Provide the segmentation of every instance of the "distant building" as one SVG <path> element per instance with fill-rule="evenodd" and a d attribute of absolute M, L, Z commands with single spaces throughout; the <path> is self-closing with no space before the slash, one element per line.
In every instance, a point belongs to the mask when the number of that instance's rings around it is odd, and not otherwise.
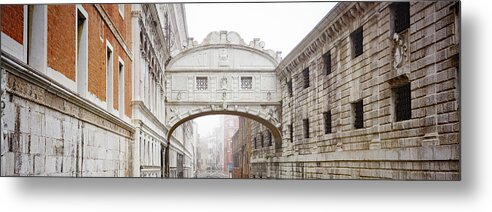
<path fill-rule="evenodd" d="M 250 178 L 250 171 L 251 167 L 250 165 L 250 161 L 252 150 L 253 139 L 252 134 L 252 129 L 251 127 L 255 121 L 254 120 L 242 117 L 239 117 L 238 122 L 239 124 L 238 129 L 232 138 L 232 145 L 233 167 L 232 178 Z"/>
<path fill-rule="evenodd" d="M 232 156 L 232 138 L 235 132 L 237 131 L 238 127 L 238 116 L 233 116 L 225 115 L 223 124 L 224 126 L 224 138 L 223 136 L 224 144 L 224 163 L 223 168 L 224 166 L 224 172 L 229 173 L 229 175 L 232 175 L 232 167 L 233 163 Z"/>

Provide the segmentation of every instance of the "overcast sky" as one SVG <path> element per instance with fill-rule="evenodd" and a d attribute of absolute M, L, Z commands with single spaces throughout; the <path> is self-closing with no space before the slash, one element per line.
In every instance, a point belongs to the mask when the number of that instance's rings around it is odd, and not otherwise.
<path fill-rule="evenodd" d="M 331 9 L 337 3 L 333 2 L 317 2 L 313 3 L 301 2 L 296 3 L 209 3 L 185 4 L 189 36 L 193 38 L 200 43 L 210 32 L 224 30 L 238 32 L 247 44 L 255 38 L 259 38 L 266 43 L 265 48 L 277 51 L 282 51 L 282 57 L 284 57 L 302 40 Z"/>
<path fill-rule="evenodd" d="M 316 25 L 331 9 L 336 3 L 332 2 L 312 3 L 298 3 L 211 3 L 185 4 L 187 23 L 189 36 L 194 38 L 199 44 L 210 32 L 223 30 L 230 31 L 237 31 L 247 44 L 255 38 L 259 38 L 266 43 L 265 48 L 277 51 L 282 51 L 282 57 L 284 58 Z M 220 124 L 218 116 L 204 116 L 194 120 L 198 123 L 198 131 L 202 136 L 209 133 L 215 127 Z"/>

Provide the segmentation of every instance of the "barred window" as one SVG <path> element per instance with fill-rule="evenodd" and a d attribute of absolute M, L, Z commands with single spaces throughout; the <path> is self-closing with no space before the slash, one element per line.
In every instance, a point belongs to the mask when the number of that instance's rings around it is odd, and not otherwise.
<path fill-rule="evenodd" d="M 396 33 L 400 33 L 405 30 L 409 28 L 410 24 L 410 6 L 409 2 L 396 2 L 391 4 L 391 12 L 392 10 L 394 32 Z"/>
<path fill-rule="evenodd" d="M 303 119 L 304 133 L 304 138 L 309 138 L 309 120 L 307 119 Z"/>
<path fill-rule="evenodd" d="M 250 90 L 252 89 L 252 77 L 241 77 L 241 89 Z"/>
<path fill-rule="evenodd" d="M 309 77 L 309 68 L 307 68 L 303 70 L 302 75 L 303 73 L 304 84 L 304 88 L 308 88 L 310 86 Z"/>
<path fill-rule="evenodd" d="M 395 103 L 394 105 L 395 107 L 396 121 L 400 121 L 407 120 L 411 119 L 411 94 L 410 83 L 406 83 L 406 84 L 396 87 L 392 89 L 394 94 L 395 99 Z"/>
<path fill-rule="evenodd" d="M 352 104 L 353 111 L 354 117 L 354 126 L 357 130 L 358 129 L 365 127 L 363 125 L 363 102 L 364 101 L 360 100 Z"/>
<path fill-rule="evenodd" d="M 353 58 L 357 57 L 363 53 L 363 29 L 364 28 L 360 27 L 350 34 L 351 42 L 352 40 L 353 52 Z"/>
<path fill-rule="evenodd" d="M 328 134 L 332 132 L 331 115 L 331 111 L 328 111 L 323 113 L 325 125 L 324 124 L 325 130 L 325 134 Z"/>
<path fill-rule="evenodd" d="M 207 90 L 208 88 L 208 78 L 206 77 L 196 77 L 196 86 L 197 90 Z"/>
<path fill-rule="evenodd" d="M 327 75 L 331 73 L 331 55 L 330 51 L 327 51 L 323 56 L 324 68 L 326 76 Z"/>

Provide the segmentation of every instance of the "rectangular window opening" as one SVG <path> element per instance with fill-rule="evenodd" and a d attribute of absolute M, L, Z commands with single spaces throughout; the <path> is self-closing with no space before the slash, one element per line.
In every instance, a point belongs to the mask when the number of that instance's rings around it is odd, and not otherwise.
<path fill-rule="evenodd" d="M 331 54 L 329 50 L 328 52 L 327 52 L 323 55 L 324 69 L 326 75 L 330 74 L 332 70 L 331 69 Z"/>
<path fill-rule="evenodd" d="M 106 95 L 107 107 L 108 111 L 112 111 L 113 105 L 113 57 L 113 53 L 112 49 L 108 46 L 106 48 Z"/>
<path fill-rule="evenodd" d="M 120 115 L 120 117 L 122 117 L 124 113 L 124 93 L 125 95 L 124 86 L 125 88 L 124 81 L 124 64 L 120 62 L 119 61 L 118 72 L 118 108 Z"/>
<path fill-rule="evenodd" d="M 350 34 L 350 37 L 352 42 L 352 46 L 353 58 L 355 58 L 359 56 L 363 53 L 363 29 L 364 28 L 360 27 Z"/>
<path fill-rule="evenodd" d="M 409 28 L 410 24 L 410 3 L 408 2 L 396 2 L 391 4 L 391 8 L 393 19 L 393 28 L 395 33 L 400 33 L 404 31 Z"/>
<path fill-rule="evenodd" d="M 328 111 L 323 113 L 325 125 L 324 123 L 325 130 L 324 128 L 325 134 L 329 134 L 332 133 L 331 115 L 331 111 Z"/>
<path fill-rule="evenodd" d="M 82 11 L 78 7 L 77 12 L 77 27 L 76 25 L 77 33 L 77 40 L 76 44 L 77 54 L 77 74 L 76 78 L 77 84 L 77 91 L 81 96 L 85 97 L 88 87 L 88 70 L 87 72 L 88 66 L 88 33 L 87 18 Z"/>
<path fill-rule="evenodd" d="M 395 100 L 394 104 L 395 108 L 396 119 L 397 123 L 399 121 L 407 120 L 411 119 L 411 92 L 410 83 L 406 83 L 406 84 L 396 87 L 392 89 L 394 94 Z"/>
<path fill-rule="evenodd" d="M 241 77 L 241 89 L 247 90 L 251 90 L 252 88 L 252 77 Z"/>
<path fill-rule="evenodd" d="M 355 129 L 359 129 L 364 127 L 363 124 L 363 102 L 364 101 L 360 100 L 352 104 L 352 106 L 354 118 L 354 127 Z"/>
<path fill-rule="evenodd" d="M 196 86 L 197 90 L 207 90 L 208 88 L 208 77 L 196 77 Z"/>
<path fill-rule="evenodd" d="M 308 88 L 310 86 L 309 75 L 309 68 L 305 68 L 302 73 L 303 74 L 304 84 L 304 88 Z"/>
<path fill-rule="evenodd" d="M 291 142 L 295 141 L 294 140 L 293 127 L 293 125 L 292 124 L 288 125 L 290 136 Z"/>
<path fill-rule="evenodd" d="M 304 132 L 304 138 L 309 138 L 309 120 L 307 119 L 303 119 L 303 124 L 304 128 L 303 126 Z"/>
<path fill-rule="evenodd" d="M 294 96 L 293 95 L 293 90 L 292 79 L 288 81 L 287 84 L 289 96 L 290 97 Z"/>

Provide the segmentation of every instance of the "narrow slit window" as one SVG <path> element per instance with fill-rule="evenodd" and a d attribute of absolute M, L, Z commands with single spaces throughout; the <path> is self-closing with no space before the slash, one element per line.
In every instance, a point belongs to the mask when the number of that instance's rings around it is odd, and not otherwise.
<path fill-rule="evenodd" d="M 410 24 L 410 6 L 409 2 L 396 2 L 391 4 L 393 19 L 394 32 L 396 33 L 400 33 L 409 28 Z"/>
<path fill-rule="evenodd" d="M 411 94 L 410 83 L 406 83 L 406 84 L 393 88 L 394 98 L 395 96 L 395 102 L 394 106 L 395 106 L 396 119 L 397 123 L 399 121 L 407 120 L 411 119 Z"/>
<path fill-rule="evenodd" d="M 350 36 L 352 41 L 353 52 L 354 58 L 360 56 L 363 52 L 363 29 L 364 28 L 360 27 L 353 32 L 352 32 Z"/>
<path fill-rule="evenodd" d="M 267 132 L 268 145 L 271 146 L 272 146 L 272 135 L 270 131 Z"/>
<path fill-rule="evenodd" d="M 291 124 L 288 126 L 290 135 L 291 142 L 295 141 L 294 140 L 293 127 L 293 125 Z"/>
<path fill-rule="evenodd" d="M 331 69 L 331 54 L 329 50 L 328 52 L 327 52 L 323 55 L 324 69 L 326 75 L 330 74 L 332 70 Z"/>
<path fill-rule="evenodd" d="M 307 119 L 303 119 L 303 124 L 304 134 L 304 138 L 309 138 L 309 120 Z"/>
<path fill-rule="evenodd" d="M 309 68 L 307 68 L 303 70 L 302 75 L 303 73 L 304 84 L 304 88 L 308 88 L 310 86 L 309 75 Z"/>
<path fill-rule="evenodd" d="M 85 96 L 88 89 L 88 30 L 87 17 L 79 8 L 77 11 L 77 40 L 76 44 L 77 56 L 77 74 L 76 78 L 77 84 L 77 91 L 81 96 Z"/>
<path fill-rule="evenodd" d="M 355 129 L 359 129 L 364 127 L 363 124 L 364 120 L 363 115 L 363 102 L 364 101 L 360 100 L 352 104 L 354 117 L 354 127 Z"/>
<path fill-rule="evenodd" d="M 113 107 L 113 59 L 113 53 L 112 49 L 108 46 L 106 48 L 106 97 L 107 107 L 108 111 L 111 111 Z"/>
<path fill-rule="evenodd" d="M 124 80 L 124 65 L 120 60 L 118 67 L 118 108 L 120 115 L 120 117 L 122 117 L 124 113 L 124 96 L 125 92 L 124 89 L 125 85 Z"/>
<path fill-rule="evenodd" d="M 329 134 L 332 133 L 331 115 L 331 111 L 329 111 L 324 113 L 323 112 L 324 120 L 324 128 L 325 134 Z"/>
<path fill-rule="evenodd" d="M 260 138 L 260 141 L 261 147 L 264 147 L 264 137 L 262 133 L 259 134 Z"/>
<path fill-rule="evenodd" d="M 289 96 L 292 97 L 293 95 L 292 79 L 288 81 L 287 84 Z"/>

